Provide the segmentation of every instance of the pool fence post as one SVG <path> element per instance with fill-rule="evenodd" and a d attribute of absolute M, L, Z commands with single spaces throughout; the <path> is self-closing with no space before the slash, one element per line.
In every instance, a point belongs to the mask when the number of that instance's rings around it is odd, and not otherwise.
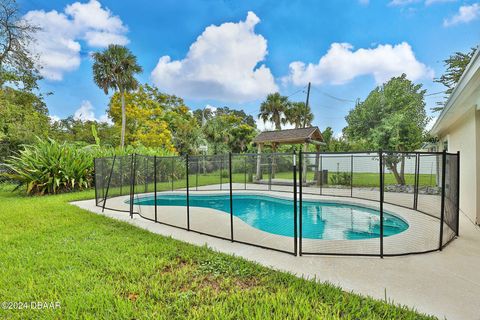
<path fill-rule="evenodd" d="M 420 160 L 420 153 L 417 153 L 416 156 L 415 165 L 414 190 L 414 210 L 417 210 L 418 206 L 418 200 L 419 188 Z"/>
<path fill-rule="evenodd" d="M 190 216 L 189 191 L 189 156 L 190 155 L 186 154 L 186 184 L 187 210 L 187 230 L 190 231 Z"/>
<path fill-rule="evenodd" d="M 232 154 L 233 153 L 229 152 L 229 185 L 230 205 L 230 224 L 231 242 L 235 241 L 234 240 L 233 229 L 233 203 L 232 184 Z"/>
<path fill-rule="evenodd" d="M 459 235 L 459 222 L 460 216 L 459 218 L 460 210 L 459 206 L 460 202 L 460 198 L 459 200 L 460 194 L 460 151 L 457 151 L 457 170 L 456 177 L 457 189 L 456 208 L 457 210 L 456 215 L 457 213 L 456 222 L 456 232 L 457 238 Z"/>
<path fill-rule="evenodd" d="M 322 195 L 323 181 L 324 177 L 323 172 L 323 163 L 322 165 L 323 159 L 321 155 L 320 155 L 319 159 L 320 165 L 320 172 L 319 176 L 320 180 L 320 195 Z"/>
<path fill-rule="evenodd" d="M 107 197 L 108 199 L 108 193 L 112 177 L 115 163 L 116 159 L 116 155 L 114 155 L 112 163 L 112 168 L 111 166 L 110 174 L 108 179 L 107 188 L 105 193 L 104 198 L 102 209 L 102 211 L 103 213 L 105 208 Z"/>
<path fill-rule="evenodd" d="M 119 157 L 120 163 L 120 195 L 123 195 L 122 189 L 123 185 L 123 156 L 121 156 Z"/>
<path fill-rule="evenodd" d="M 154 155 L 154 193 L 155 217 L 155 222 L 159 222 L 157 220 L 157 157 L 158 156 Z"/>
<path fill-rule="evenodd" d="M 93 161 L 94 166 L 93 183 L 95 190 L 95 205 L 98 206 L 98 202 L 97 187 L 97 178 L 96 180 L 97 172 L 97 166 L 96 164 L 97 158 L 94 158 Z"/>
<path fill-rule="evenodd" d="M 440 226 L 439 245 L 439 249 L 441 252 L 443 245 L 443 226 L 444 222 L 445 206 L 445 197 L 446 167 L 446 150 L 444 149 L 442 153 L 442 173 L 441 200 L 441 209 Z"/>
<path fill-rule="evenodd" d="M 302 216 L 303 208 L 302 210 L 303 194 L 303 182 L 302 178 L 303 172 L 303 154 L 301 149 L 299 152 L 299 165 L 298 163 L 299 172 L 298 170 L 299 176 L 299 242 L 298 244 L 299 256 L 302 256 L 302 231 L 303 233 L 302 226 L 303 222 L 302 220 Z"/>
<path fill-rule="evenodd" d="M 145 187 L 144 192 L 147 193 L 148 191 L 148 176 L 149 178 L 148 171 L 148 156 L 144 156 L 144 162 L 145 168 L 144 166 L 145 178 Z"/>
<path fill-rule="evenodd" d="M 379 162 L 380 184 L 380 257 L 383 258 L 383 239 L 384 235 L 383 216 L 384 190 L 384 178 L 383 153 L 380 149 L 379 154 Z"/>
<path fill-rule="evenodd" d="M 175 162 L 175 158 L 176 157 L 172 156 L 171 169 L 171 191 L 174 191 L 174 174 Z"/>
<path fill-rule="evenodd" d="M 199 160 L 197 156 L 196 159 L 196 191 L 198 191 L 198 182 L 199 166 Z"/>
<path fill-rule="evenodd" d="M 248 156 L 244 155 L 244 160 L 245 158 L 244 165 L 244 190 L 248 189 L 247 188 L 247 160 Z"/>
<path fill-rule="evenodd" d="M 272 164 L 273 162 L 273 158 L 272 154 L 270 154 L 268 163 L 269 165 L 269 175 L 268 190 L 271 191 L 272 179 L 273 168 Z"/>
<path fill-rule="evenodd" d="M 298 255 L 298 251 L 297 236 L 298 238 L 297 231 L 298 228 L 297 223 L 297 194 L 297 177 L 296 173 L 297 168 L 296 163 L 296 151 L 294 151 L 293 158 L 293 187 L 294 195 L 293 193 L 294 203 L 294 255 L 296 256 Z"/>
<path fill-rule="evenodd" d="M 134 201 L 135 183 L 135 172 L 136 168 L 135 163 L 136 157 L 134 152 L 131 157 L 131 175 L 130 194 L 130 217 L 133 218 Z"/>
<path fill-rule="evenodd" d="M 350 196 L 353 197 L 353 173 L 354 161 L 354 157 L 352 153 L 351 158 L 351 173 L 350 182 L 351 186 L 350 191 Z"/>
<path fill-rule="evenodd" d="M 101 185 L 101 196 L 103 202 L 104 194 L 105 194 L 104 185 L 105 180 L 104 175 L 104 162 L 106 158 L 104 157 L 102 157 L 100 163 L 100 176 L 101 178 L 99 182 Z"/>
<path fill-rule="evenodd" d="M 223 170 L 223 163 L 224 159 L 222 154 L 220 157 L 220 190 L 223 190 L 223 176 L 222 178 Z M 218 157 L 217 155 L 216 157 Z"/>

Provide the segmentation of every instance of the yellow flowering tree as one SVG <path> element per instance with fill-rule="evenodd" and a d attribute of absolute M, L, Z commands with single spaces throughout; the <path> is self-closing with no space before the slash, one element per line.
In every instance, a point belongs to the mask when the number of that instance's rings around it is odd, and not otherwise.
<path fill-rule="evenodd" d="M 169 124 L 165 119 L 166 115 L 173 106 L 170 104 L 177 102 L 173 97 L 158 92 L 158 90 L 147 85 L 142 85 L 134 92 L 125 93 L 125 109 L 127 117 L 126 126 L 126 143 L 132 145 L 140 144 L 149 147 L 162 147 L 171 151 L 175 150 L 172 140 L 172 134 Z M 121 96 L 116 92 L 112 97 L 109 106 L 108 113 L 117 127 L 121 124 Z"/>

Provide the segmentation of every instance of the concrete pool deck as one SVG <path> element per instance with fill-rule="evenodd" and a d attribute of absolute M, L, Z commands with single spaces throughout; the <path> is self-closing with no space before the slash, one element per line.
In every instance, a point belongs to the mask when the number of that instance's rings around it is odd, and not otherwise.
<path fill-rule="evenodd" d="M 214 250 L 239 256 L 272 268 L 289 272 L 301 277 L 314 278 L 322 282 L 326 281 L 340 286 L 345 290 L 382 299 L 386 298 L 396 303 L 404 304 L 426 313 L 449 319 L 480 319 L 480 274 L 478 270 L 480 266 L 480 229 L 462 215 L 460 221 L 460 237 L 454 241 L 441 252 L 381 259 L 377 257 L 351 257 L 307 256 L 297 257 L 274 251 L 228 241 L 152 222 L 137 216 L 130 220 L 129 214 L 106 209 L 103 214 L 100 207 L 95 206 L 95 200 L 78 201 L 73 204 L 89 211 L 127 222 L 155 233 L 167 236 L 197 245 L 207 245 Z"/>

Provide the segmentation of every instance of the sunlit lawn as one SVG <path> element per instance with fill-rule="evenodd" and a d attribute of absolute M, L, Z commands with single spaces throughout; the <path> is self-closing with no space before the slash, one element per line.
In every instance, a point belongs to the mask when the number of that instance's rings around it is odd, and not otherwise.
<path fill-rule="evenodd" d="M 0 301 L 42 301 L 49 302 L 60 301 L 60 309 L 29 310 L 14 310 L 0 309 L 0 319 L 202 319 L 206 318 L 227 319 L 311 319 L 416 319 L 429 318 L 407 309 L 342 291 L 333 286 L 300 279 L 288 274 L 272 270 L 238 258 L 214 252 L 205 247 L 198 247 L 151 233 L 128 224 L 87 212 L 69 204 L 68 201 L 93 198 L 94 191 L 42 197 L 26 197 L 2 187 L 0 191 L 0 239 L 2 246 L 0 253 Z"/>

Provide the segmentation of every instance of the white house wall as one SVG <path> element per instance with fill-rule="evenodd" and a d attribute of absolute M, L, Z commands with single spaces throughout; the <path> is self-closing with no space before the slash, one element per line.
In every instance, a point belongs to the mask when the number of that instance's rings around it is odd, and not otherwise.
<path fill-rule="evenodd" d="M 460 151 L 460 210 L 465 214 L 473 221 L 480 224 L 479 207 L 479 189 L 476 182 L 480 180 L 480 176 L 479 165 L 477 160 L 480 159 L 480 149 L 478 145 L 480 134 L 480 112 L 476 111 L 476 107 L 472 106 L 466 114 L 458 121 L 453 125 L 448 128 L 448 134 L 444 133 L 440 138 L 440 146 L 443 146 L 443 141 L 448 140 L 448 152 L 455 152 Z"/>

